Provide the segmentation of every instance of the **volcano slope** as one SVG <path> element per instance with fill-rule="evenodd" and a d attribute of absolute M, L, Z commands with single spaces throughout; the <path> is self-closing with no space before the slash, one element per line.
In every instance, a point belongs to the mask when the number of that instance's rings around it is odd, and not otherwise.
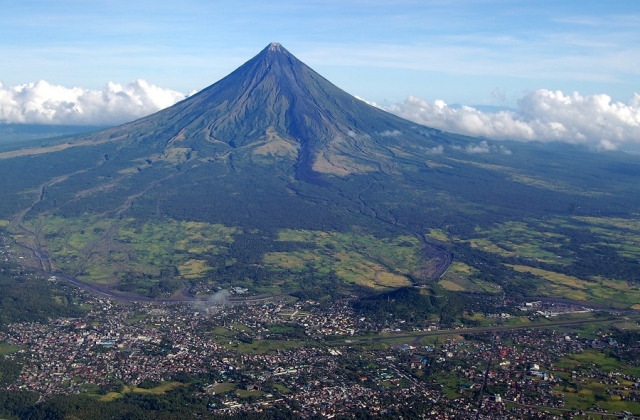
<path fill-rule="evenodd" d="M 422 284 L 467 292 L 541 294 L 603 302 L 611 300 L 630 307 L 637 292 L 640 227 L 633 220 L 640 207 L 638 158 L 620 153 L 592 153 L 576 147 L 538 144 L 498 143 L 446 133 L 407 121 L 370 106 L 334 86 L 275 42 L 222 80 L 170 108 L 131 123 L 98 132 L 30 143 L 28 147 L 0 150 L 1 195 L 0 215 L 9 243 L 29 265 L 119 290 L 151 296 L 168 296 L 188 286 L 192 292 L 206 294 L 218 287 L 243 286 L 257 293 L 298 292 L 312 297 L 354 288 L 383 289 Z"/>

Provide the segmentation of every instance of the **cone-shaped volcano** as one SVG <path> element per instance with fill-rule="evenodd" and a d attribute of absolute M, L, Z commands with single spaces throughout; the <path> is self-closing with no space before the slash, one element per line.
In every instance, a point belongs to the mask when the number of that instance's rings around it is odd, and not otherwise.
<path fill-rule="evenodd" d="M 317 148 L 337 137 L 356 132 L 389 131 L 397 129 L 406 123 L 398 118 L 370 106 L 339 89 L 296 58 L 279 44 L 273 43 L 252 59 L 225 78 L 172 109 L 169 121 L 176 122 L 186 115 L 193 121 L 202 121 L 209 135 L 237 147 L 249 144 L 272 130 L 283 138 L 295 141 L 302 147 Z"/>
<path fill-rule="evenodd" d="M 272 43 L 257 55 L 225 78 L 174 106 L 148 117 L 109 131 L 110 138 L 119 138 L 125 135 L 130 138 L 148 138 L 151 133 L 157 142 L 179 141 L 190 149 L 203 151 L 212 146 L 219 152 L 227 147 L 238 152 L 250 150 L 254 156 L 276 157 L 295 161 L 298 179 L 311 179 L 318 173 L 341 175 L 383 170 L 388 166 L 384 157 L 391 157 L 388 147 L 398 143 L 411 148 L 419 147 L 421 142 L 416 142 L 416 137 L 420 137 L 424 146 L 428 145 L 423 126 L 419 129 L 414 124 L 369 105 L 338 88 L 295 57 L 278 43 Z M 411 142 L 402 142 L 402 136 L 411 138 Z"/>

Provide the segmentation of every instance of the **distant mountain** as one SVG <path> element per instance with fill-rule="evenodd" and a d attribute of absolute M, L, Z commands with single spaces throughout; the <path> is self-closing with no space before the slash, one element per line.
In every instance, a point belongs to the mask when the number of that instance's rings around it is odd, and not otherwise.
<path fill-rule="evenodd" d="M 61 136 L 73 134 L 85 133 L 100 130 L 108 127 L 90 126 L 73 126 L 57 125 L 35 124 L 8 124 L 0 123 L 0 145 L 21 141 L 41 139 Z"/>
<path fill-rule="evenodd" d="M 318 297 L 344 290 L 384 289 L 425 284 L 441 294 L 439 287 L 485 293 L 557 293 L 561 286 L 544 288 L 544 273 L 555 272 L 591 279 L 635 279 L 640 271 L 628 250 L 602 249 L 603 238 L 588 223 L 626 220 L 640 210 L 640 164 L 635 156 L 614 153 L 597 154 L 572 146 L 487 141 L 444 132 L 412 123 L 364 103 L 330 83 L 275 42 L 235 71 L 213 85 L 165 110 L 119 127 L 52 140 L 0 152 L 0 225 L 4 225 L 24 263 L 125 292 L 156 296 L 207 293 L 220 287 L 243 286 L 256 293 L 292 292 Z M 606 257 L 607 264 L 592 264 L 596 250 Z M 457 262 L 450 270 L 453 254 Z"/>

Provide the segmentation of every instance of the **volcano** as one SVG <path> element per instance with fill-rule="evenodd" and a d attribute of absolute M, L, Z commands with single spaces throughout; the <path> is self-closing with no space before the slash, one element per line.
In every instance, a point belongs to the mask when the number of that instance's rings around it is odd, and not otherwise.
<path fill-rule="evenodd" d="M 346 290 L 376 290 L 416 285 L 438 288 L 442 281 L 456 290 L 497 293 L 506 288 L 521 291 L 532 275 L 520 257 L 521 243 L 507 243 L 491 248 L 489 236 L 517 225 L 519 234 L 547 230 L 540 238 L 572 237 L 567 228 L 585 234 L 584 219 L 561 219 L 598 215 L 629 216 L 640 207 L 637 177 L 640 167 L 632 155 L 596 154 L 570 146 L 494 142 L 447 133 L 407 121 L 365 103 L 332 84 L 274 42 L 228 76 L 176 105 L 133 122 L 98 132 L 36 142 L 19 149 L 0 151 L 0 195 L 0 226 L 5 226 L 7 241 L 27 265 L 125 293 L 166 297 L 189 289 L 196 294 L 239 285 L 255 293 L 295 292 L 317 297 Z M 562 251 L 570 239 L 536 251 L 545 257 L 535 263 L 548 265 L 564 255 L 562 273 L 586 271 L 583 259 L 568 262 L 576 247 Z M 606 257 L 624 272 L 635 272 L 622 255 Z M 455 253 L 458 265 L 444 277 Z M 531 233 L 518 241 L 526 243 L 538 237 Z"/>
<path fill-rule="evenodd" d="M 295 161 L 297 178 L 306 181 L 319 180 L 318 174 L 344 175 L 377 171 L 392 171 L 385 160 L 394 156 L 393 147 L 399 146 L 424 152 L 427 147 L 438 147 L 424 128 L 369 105 L 339 89 L 299 60 L 278 43 L 272 43 L 255 57 L 218 82 L 176 105 L 151 116 L 106 132 L 94 140 L 125 139 L 136 142 L 152 138 L 159 148 L 173 144 L 191 150 L 236 153 L 252 153 L 259 162 L 261 156 Z"/>

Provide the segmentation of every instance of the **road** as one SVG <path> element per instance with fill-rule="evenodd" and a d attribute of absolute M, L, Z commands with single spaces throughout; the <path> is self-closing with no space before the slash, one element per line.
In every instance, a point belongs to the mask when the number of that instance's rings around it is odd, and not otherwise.
<path fill-rule="evenodd" d="M 118 301 L 125 302 L 142 302 L 165 303 L 177 303 L 196 302 L 207 303 L 207 298 L 198 298 L 189 294 L 184 289 L 179 296 L 166 298 L 154 298 L 127 292 L 115 292 L 107 286 L 87 283 L 79 280 L 75 278 L 47 272 L 42 273 L 48 276 L 53 275 L 57 278 L 65 281 L 73 285 L 95 294 L 101 296 Z M 262 295 L 258 296 L 236 297 L 226 299 L 229 303 L 248 302 L 257 302 L 281 298 L 288 295 Z"/>
<path fill-rule="evenodd" d="M 370 337 L 354 337 L 328 342 L 325 343 L 329 346 L 339 346 L 353 344 L 361 342 L 378 342 L 391 340 L 395 342 L 399 339 L 406 338 L 408 342 L 418 341 L 426 337 L 443 336 L 455 334 L 469 334 L 489 332 L 494 332 L 538 328 L 545 328 L 561 326 L 587 324 L 592 323 L 640 320 L 640 315 L 637 311 L 635 316 L 629 314 L 578 320 L 566 320 L 543 323 L 533 323 L 524 325 L 508 326 L 500 326 L 482 327 L 459 329 L 446 329 L 434 331 L 415 332 L 411 333 L 401 332 L 396 333 L 390 332 L 383 336 L 379 335 Z"/>

